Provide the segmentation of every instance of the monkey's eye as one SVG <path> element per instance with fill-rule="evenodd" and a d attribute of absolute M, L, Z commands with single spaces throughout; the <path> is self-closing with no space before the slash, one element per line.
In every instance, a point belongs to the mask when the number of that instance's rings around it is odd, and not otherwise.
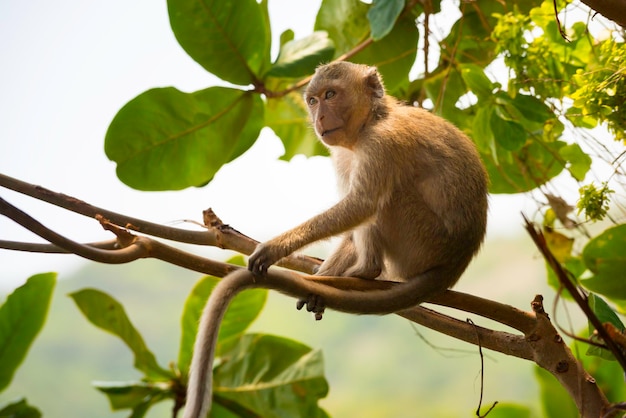
<path fill-rule="evenodd" d="M 308 105 L 311 106 L 315 105 L 317 103 L 317 99 L 314 97 L 309 97 L 307 100 Z"/>
<path fill-rule="evenodd" d="M 336 92 L 333 90 L 327 90 L 325 94 L 325 99 L 330 99 L 336 95 Z"/>

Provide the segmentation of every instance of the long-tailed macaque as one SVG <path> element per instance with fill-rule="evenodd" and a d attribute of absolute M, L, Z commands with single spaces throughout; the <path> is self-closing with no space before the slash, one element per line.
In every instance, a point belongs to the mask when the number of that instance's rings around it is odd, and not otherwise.
<path fill-rule="evenodd" d="M 304 304 L 320 318 L 325 307 L 341 311 L 360 314 L 385 314 L 412 307 L 454 285 L 480 247 L 485 234 L 487 213 L 487 175 L 473 144 L 458 128 L 423 109 L 401 104 L 387 94 L 376 68 L 345 62 L 336 62 L 318 67 L 304 95 L 317 137 L 330 148 L 342 197 L 336 205 L 296 227 L 258 246 L 249 259 L 248 268 L 255 277 L 245 271 L 233 273 L 222 280 L 214 290 L 204 310 L 194 351 L 185 418 L 204 418 L 210 406 L 212 386 L 211 371 L 219 323 L 232 297 L 243 288 L 257 287 L 276 288 L 305 296 Z M 282 258 L 310 243 L 344 233 L 343 238 L 338 247 L 319 268 L 318 276 L 350 276 L 366 279 L 384 278 L 404 282 L 385 290 L 369 291 L 342 290 L 311 281 L 296 278 L 292 281 L 265 276 L 269 267 Z"/>

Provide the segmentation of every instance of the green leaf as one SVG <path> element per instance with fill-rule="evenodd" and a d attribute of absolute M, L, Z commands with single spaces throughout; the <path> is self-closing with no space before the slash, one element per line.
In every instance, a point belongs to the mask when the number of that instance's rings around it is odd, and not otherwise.
<path fill-rule="evenodd" d="M 112 410 L 134 409 L 133 417 L 139 417 L 144 416 L 149 407 L 169 397 L 175 397 L 169 386 L 159 387 L 149 383 L 141 382 L 94 382 L 93 384 L 98 390 L 106 395 L 109 401 Z"/>
<path fill-rule="evenodd" d="M 393 94 L 395 90 L 408 85 L 409 81 L 408 74 L 415 62 L 417 51 L 417 46 L 419 35 L 414 19 L 409 16 L 403 16 L 398 20 L 389 34 L 382 39 L 373 43 L 351 58 L 350 61 L 369 65 L 373 65 L 377 67 L 383 78 L 386 89 Z"/>
<path fill-rule="evenodd" d="M 172 29 L 180 45 L 192 58 L 208 71 L 228 82 L 240 85 L 249 85 L 260 79 L 265 70 L 269 65 L 269 56 L 271 40 L 268 20 L 266 16 L 267 1 L 260 4 L 254 0 L 222 1 L 168 0 L 168 12 Z"/>
<path fill-rule="evenodd" d="M 243 292 L 236 296 L 229 306 L 221 324 L 217 342 L 216 353 L 218 357 L 222 351 L 236 342 L 261 312 L 267 297 L 267 289 L 251 289 Z M 197 282 L 186 300 L 181 321 L 182 332 L 178 362 L 178 368 L 184 375 L 188 373 L 199 322 L 204 307 L 211 292 L 220 279 L 207 275 Z"/>
<path fill-rule="evenodd" d="M 614 327 L 623 333 L 626 328 L 615 312 L 602 298 L 592 292 L 588 297 L 589 306 L 602 324 L 611 323 Z M 616 358 L 609 350 L 600 348 L 600 347 L 589 345 L 586 352 L 587 355 L 594 355 L 609 360 L 613 360 Z M 589 320 L 588 325 L 589 335 L 594 335 L 595 328 Z"/>
<path fill-rule="evenodd" d="M 578 144 L 570 144 L 563 147 L 559 150 L 559 154 L 568 162 L 567 167 L 568 170 L 575 179 L 579 181 L 583 181 L 591 166 L 592 161 L 591 157 L 583 151 Z"/>
<path fill-rule="evenodd" d="M 537 366 L 535 368 L 535 374 L 540 386 L 540 394 L 545 418 L 578 418 L 579 414 L 575 405 L 568 393 L 559 383 L 554 376 L 544 369 Z"/>
<path fill-rule="evenodd" d="M 589 279 L 581 280 L 581 284 L 590 290 L 594 292 L 602 294 L 612 299 L 626 300 L 626 286 L 624 286 L 626 278 L 626 253 L 623 248 L 626 248 L 626 225 L 620 225 L 608 229 L 588 242 L 583 251 L 583 259 L 587 267 L 594 275 Z"/>
<path fill-rule="evenodd" d="M 326 416 L 317 404 L 319 399 L 327 395 L 328 385 L 323 375 L 323 362 L 321 352 L 310 348 L 296 341 L 270 335 L 246 334 L 233 349 L 223 356 L 229 359 L 214 370 L 214 402 L 227 409 L 234 410 L 230 405 L 234 404 L 263 417 L 315 417 Z"/>
<path fill-rule="evenodd" d="M 490 193 L 519 193 L 531 190 L 543 184 L 558 175 L 563 169 L 563 164 L 560 160 L 555 158 L 559 149 L 566 144 L 560 141 L 544 143 L 534 140 L 528 143 L 517 152 L 506 151 L 503 147 L 498 147 L 498 157 L 497 161 L 491 156 L 483 155 L 483 159 L 490 178 Z"/>
<path fill-rule="evenodd" d="M 23 399 L 12 403 L 0 409 L 0 417 L 15 418 L 39 418 L 43 416 L 40 411 L 34 407 L 28 405 L 25 399 Z"/>
<path fill-rule="evenodd" d="M 367 39 L 369 35 L 369 23 L 366 16 L 370 6 L 358 0 L 322 0 L 316 19 L 314 27 L 316 31 L 321 30 L 326 31 L 335 44 L 335 56 L 339 56 L 347 52 L 359 43 Z"/>
<path fill-rule="evenodd" d="M 467 92 L 467 88 L 461 76 L 460 72 L 452 68 L 450 68 L 433 75 L 424 82 L 424 88 L 428 97 L 434 103 L 434 111 L 457 126 L 461 128 L 467 118 L 466 114 L 455 106 L 461 96 Z"/>
<path fill-rule="evenodd" d="M 309 75 L 313 73 L 315 69 L 319 64 L 329 62 L 334 57 L 334 44 L 325 31 L 318 31 L 302 39 L 286 42 L 281 48 L 276 62 L 266 76 L 295 78 Z"/>
<path fill-rule="evenodd" d="M 119 337 L 130 349 L 135 356 L 134 367 L 144 373 L 149 377 L 156 380 L 168 380 L 175 377 L 171 372 L 160 367 L 157 363 L 154 355 L 147 347 L 142 337 L 129 320 L 122 305 L 106 293 L 93 289 L 84 289 L 70 294 L 76 304 L 86 318 L 94 325 Z"/>
<path fill-rule="evenodd" d="M 471 64 L 466 64 L 461 66 L 461 75 L 464 81 L 472 92 L 477 96 L 479 100 L 486 100 L 492 97 L 493 91 L 495 86 L 494 85 L 485 74 L 483 68 L 477 65 Z"/>
<path fill-rule="evenodd" d="M 405 0 L 374 0 L 373 5 L 367 13 L 367 17 L 370 23 L 372 38 L 377 41 L 383 38 L 392 30 L 396 20 L 402 11 L 405 5 Z"/>
<path fill-rule="evenodd" d="M 502 119 L 496 111 L 491 114 L 490 123 L 491 130 L 496 141 L 503 149 L 510 151 L 519 151 L 525 144 L 527 139 L 527 135 L 523 127 L 518 123 L 511 121 Z"/>
<path fill-rule="evenodd" d="M 134 98 L 121 109 L 110 124 L 105 139 L 105 151 L 109 159 L 117 162 L 117 175 L 125 184 L 140 190 L 177 190 L 192 186 L 199 186 L 207 183 L 223 165 L 245 152 L 256 140 L 263 125 L 263 102 L 258 95 L 240 90 L 221 87 L 213 87 L 193 93 L 183 93 L 173 87 L 152 89 Z"/>
<path fill-rule="evenodd" d="M 403 16 L 395 24 L 389 34 L 382 39 L 373 43 L 351 58 L 351 62 L 377 66 L 383 77 L 387 90 L 392 92 L 404 85 L 408 85 L 408 74 L 415 61 L 418 40 L 419 36 L 414 18 L 408 16 Z M 315 22 L 315 30 L 323 30 L 327 32 L 335 45 L 335 57 L 339 56 L 351 50 L 370 36 L 367 16 L 370 6 L 358 0 L 323 0 Z"/>
<path fill-rule="evenodd" d="M 31 276 L 25 284 L 15 289 L 0 308 L 0 392 L 8 386 L 15 372 L 26 356 L 30 347 L 36 336 L 44 325 L 56 280 L 56 273 L 45 273 Z"/>
<path fill-rule="evenodd" d="M 479 151 L 484 154 L 491 153 L 497 162 L 497 158 L 495 139 L 491 127 L 490 122 L 494 108 L 486 105 L 478 107 L 472 126 L 472 138 L 476 144 Z"/>
<path fill-rule="evenodd" d="M 303 98 L 299 93 L 293 92 L 279 99 L 268 99 L 266 102 L 265 117 L 265 122 L 281 140 L 285 149 L 285 153 L 280 159 L 289 160 L 299 153 L 307 156 L 322 155 L 328 155 L 328 150 L 317 138 L 313 130 L 310 125 L 308 113 Z"/>

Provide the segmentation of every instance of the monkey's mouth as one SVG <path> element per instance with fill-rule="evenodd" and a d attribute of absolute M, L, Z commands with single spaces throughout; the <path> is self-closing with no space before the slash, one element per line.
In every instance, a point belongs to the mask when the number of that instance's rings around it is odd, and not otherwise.
<path fill-rule="evenodd" d="M 323 137 L 324 137 L 335 132 L 339 130 L 341 128 L 332 128 L 334 129 L 329 129 L 322 132 L 321 135 Z"/>

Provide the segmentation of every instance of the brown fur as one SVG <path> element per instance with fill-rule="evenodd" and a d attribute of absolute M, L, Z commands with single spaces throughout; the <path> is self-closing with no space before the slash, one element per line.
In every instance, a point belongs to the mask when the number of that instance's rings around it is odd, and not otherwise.
<path fill-rule="evenodd" d="M 247 272 L 238 272 L 226 277 L 215 289 L 204 311 L 195 348 L 185 418 L 205 416 L 211 401 L 211 368 L 219 322 L 232 297 L 244 288 L 264 287 L 313 296 L 305 302 L 320 318 L 325 306 L 338 310 L 361 314 L 383 314 L 409 308 L 455 284 L 481 245 L 485 233 L 487 212 L 487 176 L 473 143 L 452 124 L 422 109 L 404 105 L 387 95 L 375 68 L 343 62 L 339 62 L 319 67 L 304 94 L 317 135 L 330 149 L 337 173 L 342 198 L 335 206 L 271 240 L 259 245 L 249 260 L 249 270 L 256 275 L 264 275 L 273 263 L 314 241 L 345 233 L 336 251 L 320 267 L 318 274 L 329 276 L 354 276 L 369 279 L 381 277 L 407 282 L 388 289 L 367 292 L 339 289 L 295 277 L 288 281 L 268 277 L 264 280 L 251 280 Z"/>

